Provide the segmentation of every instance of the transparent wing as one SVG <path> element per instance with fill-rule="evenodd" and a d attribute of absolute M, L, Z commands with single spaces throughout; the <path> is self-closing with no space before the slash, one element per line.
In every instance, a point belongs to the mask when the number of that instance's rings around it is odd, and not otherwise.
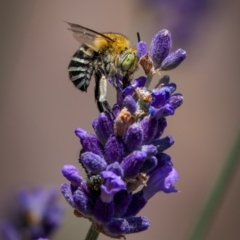
<path fill-rule="evenodd" d="M 110 38 L 103 34 L 88 28 L 82 26 L 77 24 L 66 22 L 66 23 L 71 27 L 67 29 L 70 30 L 73 34 L 74 38 L 79 42 L 81 43 L 85 43 L 92 44 L 96 37 L 102 37 L 106 39 L 107 41 L 114 42 L 114 40 Z"/>

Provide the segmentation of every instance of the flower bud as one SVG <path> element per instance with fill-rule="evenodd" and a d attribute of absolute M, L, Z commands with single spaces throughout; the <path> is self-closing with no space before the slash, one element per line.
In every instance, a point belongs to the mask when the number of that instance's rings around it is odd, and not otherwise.
<path fill-rule="evenodd" d="M 143 131 L 141 127 L 138 123 L 133 123 L 128 129 L 125 135 L 124 141 L 127 148 L 129 152 L 133 151 L 137 149 L 142 145 L 143 139 Z"/>
<path fill-rule="evenodd" d="M 107 164 L 105 160 L 99 156 L 91 152 L 83 152 L 85 153 L 81 154 L 80 159 L 83 164 L 87 169 L 88 170 L 94 174 L 99 174 L 100 172 L 105 170 L 107 166 Z"/>
<path fill-rule="evenodd" d="M 147 50 L 147 46 L 146 42 L 142 41 L 138 42 L 136 47 L 137 49 L 137 55 L 139 59 L 144 55 L 146 54 Z"/>
<path fill-rule="evenodd" d="M 161 70 L 167 71 L 165 70 L 171 70 L 175 68 L 180 65 L 180 64 L 186 57 L 186 51 L 182 50 L 183 49 L 178 49 L 178 50 L 168 55 L 163 61 L 161 65 Z"/>
<path fill-rule="evenodd" d="M 114 162 L 121 162 L 123 158 L 125 151 L 123 142 L 122 138 L 119 137 L 114 135 L 111 135 L 106 143 L 105 148 L 105 155 L 107 163 L 110 164 Z"/>
<path fill-rule="evenodd" d="M 146 153 L 139 151 L 134 151 L 129 155 L 122 161 L 121 165 L 124 170 L 124 177 L 128 178 L 136 176 L 139 172 L 146 158 Z"/>
<path fill-rule="evenodd" d="M 165 29 L 160 31 L 153 37 L 150 47 L 150 51 L 149 52 L 154 64 L 155 69 L 159 68 L 160 67 L 162 62 L 168 55 L 172 44 L 171 35 L 169 31 Z"/>
<path fill-rule="evenodd" d="M 72 184 L 77 186 L 80 185 L 83 180 L 78 171 L 77 168 L 71 165 L 64 165 L 62 168 L 62 172 L 63 176 L 67 178 L 71 183 Z"/>

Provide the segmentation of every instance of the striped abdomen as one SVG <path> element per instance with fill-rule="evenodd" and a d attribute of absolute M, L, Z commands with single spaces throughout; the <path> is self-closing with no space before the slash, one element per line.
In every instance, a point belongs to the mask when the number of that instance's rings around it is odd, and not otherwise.
<path fill-rule="evenodd" d="M 74 54 L 68 67 L 69 75 L 70 80 L 71 80 L 76 87 L 82 91 L 86 91 L 89 85 L 93 71 L 93 62 L 97 53 L 96 51 L 88 46 L 84 44 L 83 44 L 78 51 Z"/>

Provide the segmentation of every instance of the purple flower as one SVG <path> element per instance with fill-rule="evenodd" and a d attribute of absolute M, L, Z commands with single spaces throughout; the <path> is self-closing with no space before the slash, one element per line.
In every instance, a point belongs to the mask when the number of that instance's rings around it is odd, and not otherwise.
<path fill-rule="evenodd" d="M 21 236 L 16 227 L 14 227 L 10 222 L 6 222 L 1 225 L 1 236 L 2 238 L 0 239 L 7 240 L 20 240 L 21 238 Z"/>
<path fill-rule="evenodd" d="M 149 177 L 147 184 L 148 185 L 143 188 L 143 196 L 146 201 L 147 201 L 157 193 L 157 192 L 162 191 L 166 193 L 179 192 L 174 188 L 173 184 L 178 180 L 178 174 L 171 164 L 171 162 L 167 162 L 164 166 L 158 165 L 154 170 L 150 172 Z"/>
<path fill-rule="evenodd" d="M 149 220 L 144 217 L 132 217 L 130 215 L 124 216 L 130 206 L 132 194 L 126 190 L 127 186 L 125 181 L 118 175 L 111 171 L 102 171 L 100 175 L 101 181 L 97 191 L 90 187 L 89 183 L 90 179 L 86 181 L 83 180 L 80 185 L 76 188 L 71 184 L 63 184 L 61 189 L 64 196 L 69 203 L 75 210 L 75 214 L 78 216 L 84 216 L 85 218 L 94 219 L 96 225 L 102 228 L 102 233 L 103 233 L 109 236 L 116 237 L 124 234 L 136 232 L 144 230 L 149 227 Z M 74 167 L 66 164 L 63 172 L 64 176 L 69 176 L 67 169 L 71 172 Z"/>
<path fill-rule="evenodd" d="M 175 68 L 180 65 L 180 64 L 186 57 L 186 53 L 183 49 L 179 49 L 174 52 L 170 53 L 170 52 L 172 45 L 172 40 L 170 32 L 168 30 L 164 29 L 164 30 L 159 31 L 153 38 L 151 42 L 149 52 L 147 51 L 147 47 L 146 43 L 142 41 L 137 44 L 137 52 L 140 59 L 140 64 L 143 68 L 149 79 L 149 75 L 153 75 L 154 74 L 156 70 L 164 71 L 171 70 Z M 152 79 L 150 79 L 146 81 L 150 81 Z M 150 84 L 147 84 L 147 88 L 148 86 Z"/>
<path fill-rule="evenodd" d="M 165 193 L 175 192 L 174 183 L 178 180 L 178 175 L 172 164 L 170 157 L 162 152 L 174 144 L 174 139 L 170 136 L 162 136 L 167 124 L 167 117 L 174 114 L 176 109 L 182 104 L 183 98 L 181 94 L 175 93 L 177 86 L 170 82 L 169 76 L 163 76 L 152 91 L 148 90 L 149 76 L 136 78 L 133 83 L 123 89 L 121 85 L 117 91 L 117 102 L 113 107 L 111 112 L 102 112 L 92 123 L 95 134 L 89 133 L 79 127 L 74 131 L 79 138 L 82 146 L 79 158 L 80 163 L 87 175 L 86 180 L 80 175 L 76 167 L 69 165 L 63 166 L 62 174 L 70 182 L 62 185 L 61 190 L 66 200 L 73 208 L 76 216 L 86 218 L 93 222 L 98 231 L 108 236 L 118 238 L 126 234 L 139 232 L 147 229 L 151 223 L 145 216 L 136 216 L 139 212 L 156 193 L 161 191 Z M 170 31 L 162 30 L 154 37 L 150 47 L 150 54 L 146 53 L 147 49 L 145 42 L 140 42 L 137 47 L 140 60 L 147 56 L 146 64 L 150 67 L 153 62 L 153 67 L 158 65 L 170 69 L 172 65 L 177 66 L 180 62 L 176 59 L 174 54 L 169 54 L 171 43 Z M 121 84 L 122 77 L 116 76 L 111 79 L 112 85 Z"/>
<path fill-rule="evenodd" d="M 110 171 L 103 171 L 102 173 L 101 171 L 101 176 L 103 179 L 103 183 L 101 186 L 101 193 L 100 197 L 102 201 L 108 203 L 112 201 L 115 194 L 115 193 L 119 192 L 124 189 L 126 189 L 126 185 L 125 183 L 120 176 L 117 176 L 114 172 Z"/>
<path fill-rule="evenodd" d="M 24 239 L 28 240 L 37 239 L 41 237 L 47 237 L 51 234 L 61 225 L 63 217 L 63 209 L 62 205 L 58 201 L 58 194 L 57 189 L 53 187 L 47 188 L 36 188 L 30 191 L 22 189 L 19 193 L 17 197 L 17 201 L 19 209 L 15 217 L 16 217 L 15 222 L 2 224 L 1 228 L 1 232 L 3 240 L 19 240 Z M 16 224 L 19 222 L 20 224 Z"/>

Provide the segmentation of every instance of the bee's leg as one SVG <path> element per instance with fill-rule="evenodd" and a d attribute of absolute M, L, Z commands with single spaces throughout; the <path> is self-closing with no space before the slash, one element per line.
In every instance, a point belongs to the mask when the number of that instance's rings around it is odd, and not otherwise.
<path fill-rule="evenodd" d="M 95 101 L 96 101 L 99 112 L 104 112 L 104 108 L 102 104 L 99 100 L 100 92 L 100 84 L 101 74 L 96 72 L 95 73 Z"/>
<path fill-rule="evenodd" d="M 112 113 L 112 112 L 111 108 L 106 99 L 107 95 L 107 81 L 106 77 L 99 72 L 97 73 L 95 73 L 95 84 L 96 82 L 95 89 L 95 99 L 97 103 L 97 106 L 100 112 L 104 112 L 104 107 L 108 112 Z"/>
<path fill-rule="evenodd" d="M 107 95 L 107 79 L 103 74 L 100 80 L 99 87 L 99 93 L 100 93 L 98 101 L 104 106 L 107 111 L 111 113 L 112 112 L 111 108 L 106 99 Z"/>

